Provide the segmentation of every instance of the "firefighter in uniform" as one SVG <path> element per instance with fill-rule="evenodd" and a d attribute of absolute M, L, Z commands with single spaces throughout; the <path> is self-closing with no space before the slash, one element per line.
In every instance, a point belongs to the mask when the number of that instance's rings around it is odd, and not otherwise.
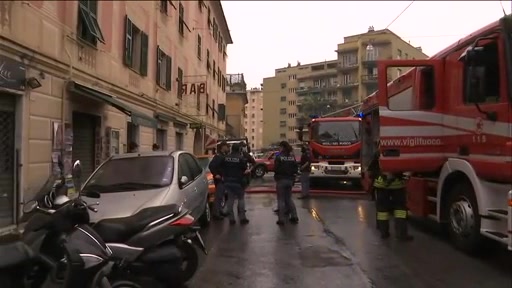
<path fill-rule="evenodd" d="M 381 238 L 386 239 L 390 237 L 389 228 L 389 224 L 390 212 L 393 212 L 395 228 L 396 238 L 403 241 L 409 241 L 414 240 L 412 236 L 408 234 L 406 198 L 406 192 L 405 188 L 406 184 L 403 174 L 394 174 L 380 173 L 376 178 L 373 184 L 375 190 L 376 198 L 377 222 L 378 228 L 381 234 Z"/>

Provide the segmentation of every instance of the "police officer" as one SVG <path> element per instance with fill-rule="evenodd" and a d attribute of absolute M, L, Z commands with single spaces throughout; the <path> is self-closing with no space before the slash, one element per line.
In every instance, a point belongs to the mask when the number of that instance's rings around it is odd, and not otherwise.
<path fill-rule="evenodd" d="M 292 199 L 292 190 L 296 175 L 298 170 L 298 166 L 295 158 L 292 152 L 293 149 L 288 142 L 282 141 L 279 146 L 280 148 L 280 154 L 275 157 L 274 174 L 274 178 L 276 182 L 276 186 L 278 202 L 278 221 L 275 223 L 279 225 L 284 225 L 286 212 L 289 212 L 290 218 L 290 222 L 294 224 L 298 223 L 298 220 L 296 208 Z"/>
<path fill-rule="evenodd" d="M 231 153 L 225 156 L 220 167 L 222 169 L 225 188 L 228 194 L 227 209 L 230 224 L 232 225 L 236 223 L 233 208 L 235 200 L 238 199 L 238 217 L 241 225 L 249 224 L 249 220 L 246 218 L 245 201 L 245 192 L 243 187 L 244 183 L 244 176 L 251 172 L 247 167 L 247 161 L 241 152 L 240 144 L 236 143 L 231 146 Z"/>
<path fill-rule="evenodd" d="M 403 241 L 409 241 L 414 240 L 412 236 L 408 234 L 406 198 L 405 181 L 403 174 L 399 173 L 392 174 L 388 173 L 380 173 L 375 180 L 373 184 L 376 196 L 377 219 L 377 223 L 382 239 L 386 239 L 390 237 L 389 228 L 389 223 L 390 211 L 393 211 L 395 226 L 396 238 Z"/>
<path fill-rule="evenodd" d="M 223 158 L 228 154 L 229 150 L 229 145 L 226 141 L 222 141 L 217 148 L 218 153 L 214 156 L 209 165 L 210 171 L 214 177 L 215 192 L 213 209 L 212 218 L 215 220 L 223 220 L 222 206 L 222 202 L 225 196 L 225 188 L 224 183 L 222 177 L 222 170 L 220 166 L 223 162 Z"/>
<path fill-rule="evenodd" d="M 249 165 L 249 164 L 254 165 L 257 163 L 256 162 L 254 158 L 250 155 L 250 149 L 246 143 L 245 142 L 241 142 L 241 152 L 242 156 L 248 164 L 248 169 L 252 169 L 251 168 Z M 250 185 L 251 178 L 251 174 L 249 173 L 245 175 L 244 180 L 243 186 L 244 190 Z"/>

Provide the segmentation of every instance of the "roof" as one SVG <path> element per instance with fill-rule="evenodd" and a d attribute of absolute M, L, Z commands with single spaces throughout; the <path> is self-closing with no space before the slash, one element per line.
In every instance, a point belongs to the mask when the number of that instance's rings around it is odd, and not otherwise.
<path fill-rule="evenodd" d="M 221 18 L 217 20 L 219 20 L 219 25 L 224 29 L 226 33 L 225 37 L 227 37 L 223 40 L 225 40 L 226 44 L 233 44 L 232 36 L 231 36 L 229 27 L 224 13 L 222 5 L 220 0 L 218 1 L 212 1 L 213 5 L 215 5 L 217 6 L 219 11 L 220 11 Z"/>
<path fill-rule="evenodd" d="M 187 152 L 185 151 L 142 151 L 143 152 L 117 154 L 112 156 L 111 155 L 111 159 L 133 158 L 138 157 L 142 157 L 161 156 L 170 156 L 170 155 L 182 152 Z"/>
<path fill-rule="evenodd" d="M 335 121 L 339 122 L 350 121 L 360 121 L 360 118 L 354 117 L 326 117 L 324 118 L 318 118 L 312 119 L 312 122 L 326 122 Z"/>

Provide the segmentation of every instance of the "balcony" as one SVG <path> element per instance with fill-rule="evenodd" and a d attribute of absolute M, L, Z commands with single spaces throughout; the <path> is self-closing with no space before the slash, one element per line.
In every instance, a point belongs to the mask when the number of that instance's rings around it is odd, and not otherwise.
<path fill-rule="evenodd" d="M 390 56 L 385 56 L 370 54 L 368 54 L 364 56 L 362 60 L 362 65 L 365 67 L 377 67 L 377 61 L 382 60 L 388 60 L 393 58 Z"/>
<path fill-rule="evenodd" d="M 355 80 L 350 80 L 348 81 L 342 81 L 339 86 L 341 88 L 350 88 L 355 87 L 359 85 L 359 82 Z"/>
<path fill-rule="evenodd" d="M 297 75 L 297 80 L 305 80 L 315 78 L 327 78 L 338 75 L 337 74 L 337 72 L 334 68 L 332 69 L 320 70 L 314 71 L 310 71 L 309 73 L 301 75 Z"/>
<path fill-rule="evenodd" d="M 338 71 L 347 71 L 358 68 L 359 66 L 359 64 L 357 60 L 356 62 L 348 63 L 340 63 L 340 64 L 337 68 Z"/>
<path fill-rule="evenodd" d="M 362 75 L 361 78 L 361 82 L 364 84 L 376 84 L 378 81 L 378 76 L 377 74 L 373 74 L 371 75 Z"/>
<path fill-rule="evenodd" d="M 296 93 L 299 96 L 305 96 L 311 94 L 320 93 L 324 91 L 330 90 L 334 90 L 337 88 L 337 84 L 326 84 L 319 87 L 310 86 L 308 87 L 301 87 L 297 88 Z"/>

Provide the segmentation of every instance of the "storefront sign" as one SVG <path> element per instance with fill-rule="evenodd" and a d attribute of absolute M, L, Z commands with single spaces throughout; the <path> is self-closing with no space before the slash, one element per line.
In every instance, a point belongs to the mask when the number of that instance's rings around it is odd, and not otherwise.
<path fill-rule="evenodd" d="M 183 83 L 182 86 L 182 95 L 190 95 L 205 94 L 206 92 L 206 82 L 201 82 L 197 83 Z"/>
<path fill-rule="evenodd" d="M 190 129 L 199 129 L 203 128 L 203 127 L 202 123 L 190 123 L 189 126 Z"/>
<path fill-rule="evenodd" d="M 0 87 L 21 91 L 25 91 L 26 71 L 25 65 L 22 62 L 16 61 L 7 57 L 0 55 Z"/>

